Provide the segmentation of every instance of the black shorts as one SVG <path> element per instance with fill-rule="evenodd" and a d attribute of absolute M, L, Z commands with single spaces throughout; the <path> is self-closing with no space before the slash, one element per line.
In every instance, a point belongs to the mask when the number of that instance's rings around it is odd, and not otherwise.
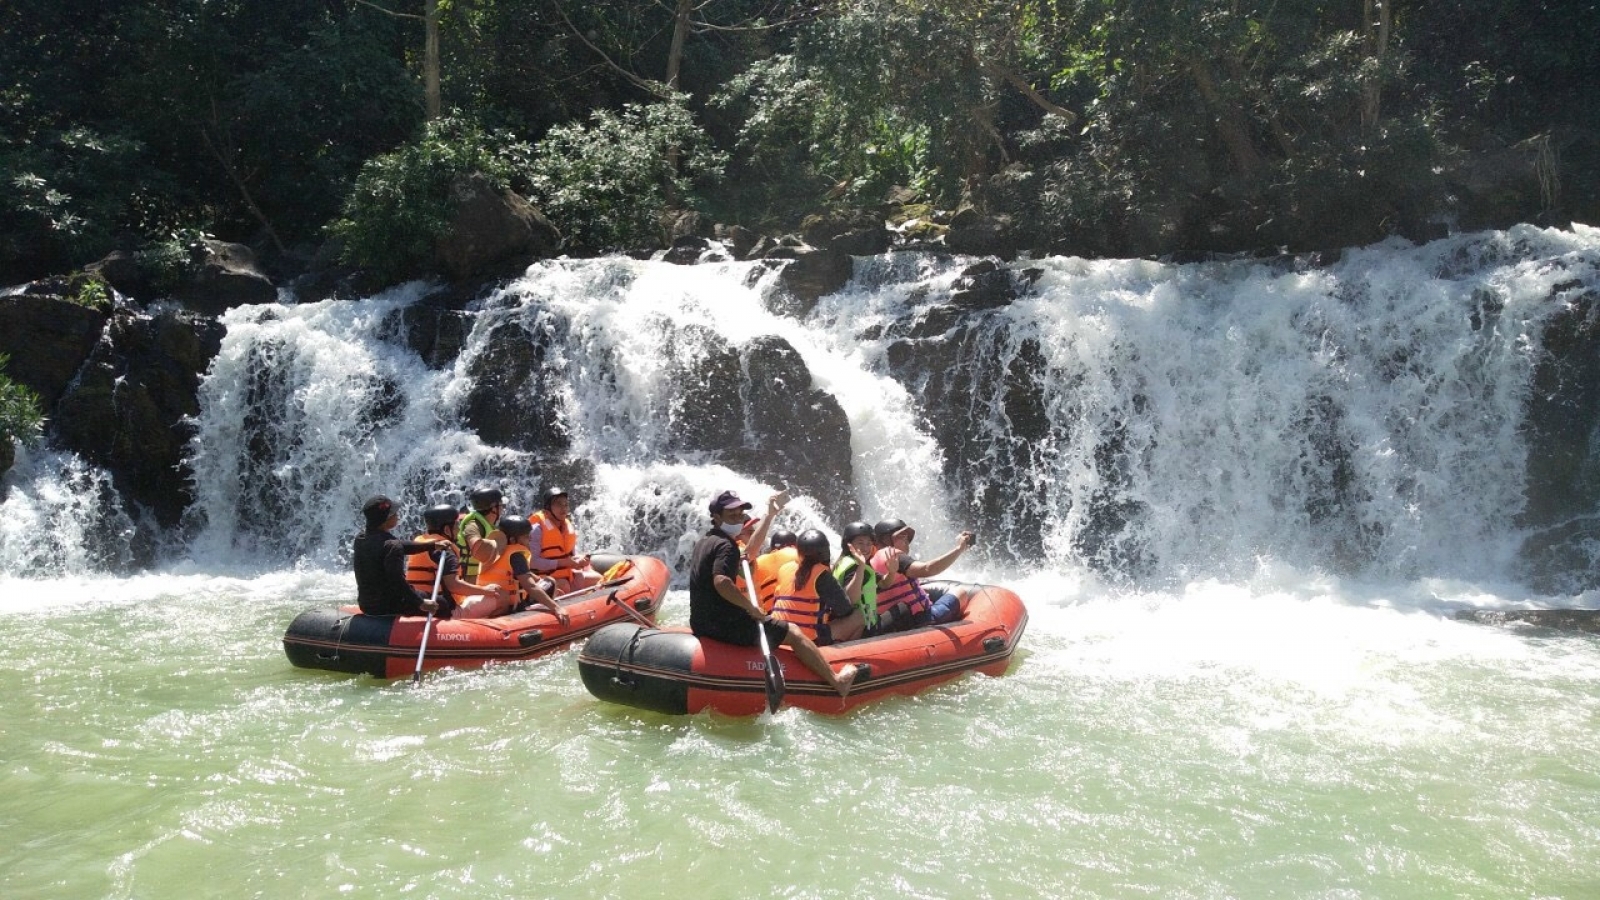
<path fill-rule="evenodd" d="M 739 646 L 757 646 L 759 641 L 755 620 L 742 616 L 720 620 L 714 625 L 695 632 L 696 636 L 707 638 Z M 774 648 L 781 644 L 788 636 L 788 624 L 767 619 L 765 623 L 769 645 Z"/>

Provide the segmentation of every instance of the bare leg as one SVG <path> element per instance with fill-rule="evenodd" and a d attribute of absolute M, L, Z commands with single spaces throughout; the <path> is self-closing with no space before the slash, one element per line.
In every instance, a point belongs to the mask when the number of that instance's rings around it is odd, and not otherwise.
<path fill-rule="evenodd" d="M 859 670 L 855 664 L 846 665 L 836 673 L 829 665 L 815 644 L 791 623 L 788 627 L 788 633 L 783 642 L 792 649 L 803 664 L 814 673 L 826 680 L 830 686 L 842 697 L 847 697 Z"/>
<path fill-rule="evenodd" d="M 839 643 L 858 639 L 863 635 L 865 628 L 865 619 L 858 608 L 848 616 L 833 620 L 829 625 L 834 642 Z"/>
<path fill-rule="evenodd" d="M 510 603 L 506 600 L 485 595 L 481 595 L 462 599 L 452 617 L 466 619 L 480 619 L 491 618 L 503 615 L 510 611 Z"/>

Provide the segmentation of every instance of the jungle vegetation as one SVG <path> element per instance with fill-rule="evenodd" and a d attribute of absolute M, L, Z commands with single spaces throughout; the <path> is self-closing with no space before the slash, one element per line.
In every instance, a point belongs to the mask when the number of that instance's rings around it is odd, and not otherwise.
<path fill-rule="evenodd" d="M 1600 32 L 1600 3 L 1547 0 L 1179 0 L 606 0 L 57 0 L 0 7 L 0 283 L 11 284 L 80 266 L 116 248 L 159 255 L 180 235 L 207 234 L 250 244 L 269 261 L 307 260 L 332 239 L 349 262 L 381 268 L 440 226 L 439 185 L 474 171 L 533 200 L 562 232 L 575 255 L 659 245 L 661 212 L 692 208 L 708 220 L 779 231 L 828 208 L 877 210 L 890 200 L 1008 217 L 1044 251 L 1121 256 L 1302 250 L 1521 221 L 1595 221 L 1600 202 L 1600 59 L 1587 44 Z"/>

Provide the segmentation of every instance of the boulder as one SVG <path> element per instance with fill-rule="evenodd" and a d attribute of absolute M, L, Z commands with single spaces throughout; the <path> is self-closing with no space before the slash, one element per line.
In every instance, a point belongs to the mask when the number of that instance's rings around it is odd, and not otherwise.
<path fill-rule="evenodd" d="M 862 211 L 846 212 L 833 212 L 808 216 L 801 222 L 801 236 L 807 244 L 821 249 L 838 251 L 852 255 L 875 255 L 887 252 L 894 237 L 879 216 Z"/>
<path fill-rule="evenodd" d="M 119 293 L 127 297 L 146 299 L 153 298 L 155 291 L 149 275 L 133 254 L 126 251 L 118 250 L 95 262 L 84 267 L 85 273 L 97 277 Z"/>
<path fill-rule="evenodd" d="M 840 521 L 855 515 L 850 431 L 846 415 L 833 396 L 815 387 L 810 372 L 794 347 L 779 336 L 762 336 L 737 349 L 718 344 L 708 333 L 686 334 L 678 343 L 703 349 L 682 361 L 683 371 L 671 380 L 682 388 L 670 401 L 669 419 L 675 453 L 705 456 L 771 484 L 781 484 L 817 500 L 826 514 Z"/>
<path fill-rule="evenodd" d="M 1009 271 L 999 267 L 991 260 L 984 260 L 967 268 L 957 279 L 951 301 L 962 310 L 985 310 L 999 308 L 1010 304 L 1020 295 Z"/>
<path fill-rule="evenodd" d="M 175 296 L 186 308 L 205 315 L 218 315 L 234 306 L 277 302 L 277 287 L 259 268 L 254 252 L 244 245 L 208 239 L 194 243 L 190 248 L 194 274 L 175 291 Z"/>
<path fill-rule="evenodd" d="M 6 371 L 13 381 L 31 390 L 39 399 L 41 407 L 48 416 L 99 341 L 108 319 L 108 313 L 73 303 L 60 297 L 44 295 L 12 295 L 0 297 L 0 352 L 9 355 L 10 361 Z"/>
<path fill-rule="evenodd" d="M 751 341 L 742 351 L 746 361 L 747 381 L 743 393 L 749 405 L 748 416 L 753 444 L 735 455 L 740 470 L 757 474 L 765 482 L 783 485 L 819 500 L 825 513 L 835 521 L 846 521 L 860 514 L 853 506 L 853 466 L 848 417 L 832 395 L 816 387 L 806 364 L 791 344 L 779 336 L 762 336 Z"/>
<path fill-rule="evenodd" d="M 712 245 L 707 239 L 694 235 L 688 235 L 675 238 L 671 246 L 661 257 L 665 262 L 681 265 L 692 265 L 702 261 L 708 250 L 712 250 Z"/>
<path fill-rule="evenodd" d="M 800 249 L 778 276 L 779 290 L 769 301 L 773 312 L 802 318 L 810 313 L 820 298 L 839 290 L 848 284 L 853 273 L 853 261 L 850 255 L 840 250 L 806 250 Z"/>
<path fill-rule="evenodd" d="M 1018 254 L 1016 230 L 1010 217 L 1003 215 L 983 215 L 970 206 L 956 212 L 950 223 L 945 242 L 949 250 L 959 254 L 979 256 L 994 256 L 1006 261 L 1014 260 Z"/>
<path fill-rule="evenodd" d="M 542 460 L 559 459 L 570 450 L 570 434 L 562 417 L 563 411 L 557 400 L 562 394 L 561 371 L 546 363 L 552 347 L 560 347 L 565 335 L 525 327 L 520 319 L 494 314 L 479 316 L 477 327 L 491 329 L 486 338 L 486 348 L 467 365 L 472 388 L 462 410 L 464 420 L 485 442 L 527 452 Z"/>
<path fill-rule="evenodd" d="M 191 431 L 190 420 L 199 413 L 199 383 L 220 348 L 224 328 L 213 319 L 173 310 L 152 316 L 119 309 L 107 324 L 105 335 L 57 406 L 53 430 L 57 443 L 108 470 L 122 496 L 149 509 L 163 527 L 175 526 L 192 499 L 186 457 Z"/>
<path fill-rule="evenodd" d="M 508 190 L 498 188 L 483 176 L 475 174 L 457 179 L 450 188 L 451 213 L 449 225 L 437 241 L 436 252 L 440 265 L 454 279 L 463 280 L 493 272 L 508 263 L 552 256 L 560 249 L 561 235 L 541 212 L 525 199 Z"/>
<path fill-rule="evenodd" d="M 761 239 L 760 235 L 748 228 L 739 225 L 729 226 L 718 225 L 715 229 L 715 236 L 717 240 L 722 241 L 734 258 L 740 260 L 747 260 L 752 258 L 752 252 Z"/>

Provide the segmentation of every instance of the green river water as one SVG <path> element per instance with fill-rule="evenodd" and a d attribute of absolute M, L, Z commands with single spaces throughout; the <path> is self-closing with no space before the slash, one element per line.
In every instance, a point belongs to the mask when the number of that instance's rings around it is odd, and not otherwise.
<path fill-rule="evenodd" d="M 1590 898 L 1600 896 L 1600 643 L 1591 638 L 1451 622 L 1451 604 L 1505 601 L 1461 585 L 1352 585 L 1289 572 L 1247 584 L 1197 583 L 1169 594 L 1124 594 L 1044 576 L 1012 585 L 1030 602 L 1031 625 L 1007 677 L 969 676 L 938 689 L 832 717 L 788 710 L 761 719 L 671 718 L 600 704 L 582 688 L 572 649 L 533 663 L 432 675 L 420 686 L 292 669 L 277 640 L 299 609 L 348 597 L 348 576 L 307 570 L 242 577 L 175 575 L 49 583 L 4 579 L 0 640 L 0 896 L 9 898 L 369 897 L 780 898 Z M 686 619 L 685 595 L 672 592 L 663 619 Z"/>

